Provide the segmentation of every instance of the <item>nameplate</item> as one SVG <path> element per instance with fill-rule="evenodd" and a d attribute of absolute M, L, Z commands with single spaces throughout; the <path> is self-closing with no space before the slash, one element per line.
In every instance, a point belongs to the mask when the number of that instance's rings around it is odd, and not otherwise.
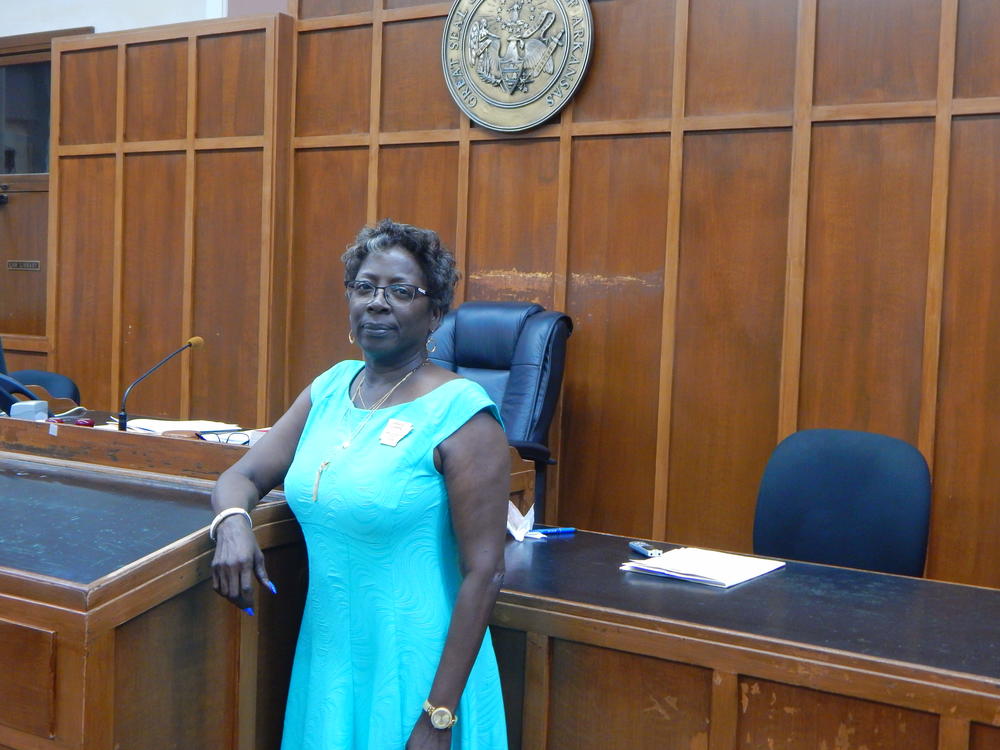
<path fill-rule="evenodd" d="M 7 260 L 6 265 L 8 271 L 41 271 L 41 261 L 35 260 Z"/>

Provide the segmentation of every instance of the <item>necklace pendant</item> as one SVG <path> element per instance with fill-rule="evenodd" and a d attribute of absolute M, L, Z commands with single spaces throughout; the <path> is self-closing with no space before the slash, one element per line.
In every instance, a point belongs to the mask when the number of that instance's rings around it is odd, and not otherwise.
<path fill-rule="evenodd" d="M 350 447 L 350 440 L 346 440 L 340 445 L 341 449 L 345 449 L 345 450 Z"/>

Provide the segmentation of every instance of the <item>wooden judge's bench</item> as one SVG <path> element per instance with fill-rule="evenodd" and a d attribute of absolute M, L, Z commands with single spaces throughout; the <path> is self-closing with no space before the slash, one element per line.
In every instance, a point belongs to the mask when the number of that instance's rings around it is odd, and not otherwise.
<path fill-rule="evenodd" d="M 1000 750 L 1000 591 L 799 563 L 728 591 L 619 572 L 628 539 L 582 532 L 570 536 L 507 544 L 507 578 L 493 617 L 493 636 L 502 672 L 511 748 L 706 748 L 826 748 Z M 258 594 L 257 615 L 250 618 L 213 593 L 210 582 L 209 497 L 212 479 L 243 452 L 240 447 L 61 426 L 53 436 L 48 426 L 0 419 L 0 750 L 83 748 L 89 750 L 278 750 L 285 695 L 307 579 L 301 533 L 279 493 L 254 510 L 255 529 L 279 594 Z M 532 497 L 532 466 L 515 462 L 511 493 L 519 500 Z"/>

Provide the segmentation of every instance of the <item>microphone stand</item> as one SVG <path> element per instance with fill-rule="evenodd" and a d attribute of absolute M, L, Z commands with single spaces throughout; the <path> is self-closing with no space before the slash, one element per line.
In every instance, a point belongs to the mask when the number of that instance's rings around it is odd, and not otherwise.
<path fill-rule="evenodd" d="M 133 388 L 171 359 L 186 349 L 200 347 L 205 341 L 199 335 L 191 338 L 182 346 L 165 357 L 151 368 L 130 384 L 125 391 L 122 398 L 120 410 L 117 417 L 118 431 L 127 431 L 127 424 L 126 401 Z"/>

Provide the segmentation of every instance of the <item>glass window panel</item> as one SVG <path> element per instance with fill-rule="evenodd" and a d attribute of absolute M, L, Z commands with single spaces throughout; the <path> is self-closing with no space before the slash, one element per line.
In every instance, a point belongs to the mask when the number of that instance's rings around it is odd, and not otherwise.
<path fill-rule="evenodd" d="M 0 174 L 48 173 L 50 93 L 50 62 L 38 62 L 0 66 Z"/>

